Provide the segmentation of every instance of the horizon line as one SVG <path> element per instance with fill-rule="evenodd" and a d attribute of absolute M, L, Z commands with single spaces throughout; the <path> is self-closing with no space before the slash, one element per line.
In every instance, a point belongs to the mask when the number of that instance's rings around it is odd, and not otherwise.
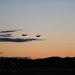
<path fill-rule="evenodd" d="M 63 58 L 61 59 L 68 58 L 75 58 L 75 56 L 71 57 L 73 56 L 69 57 L 71 56 L 62 57 L 60 56 L 54 56 L 41 58 L 37 58 L 25 57 L 10 57 L 0 56 L 0 58 L 23 58 L 24 59 L 25 58 L 33 60 L 40 59 L 52 58 L 54 57 L 55 58 Z"/>

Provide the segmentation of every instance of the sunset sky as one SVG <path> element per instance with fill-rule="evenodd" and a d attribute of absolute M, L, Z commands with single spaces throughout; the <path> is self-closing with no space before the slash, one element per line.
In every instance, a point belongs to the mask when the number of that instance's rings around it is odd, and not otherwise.
<path fill-rule="evenodd" d="M 42 58 L 54 56 L 67 57 L 67 56 L 72 57 L 74 57 L 75 55 L 75 0 L 0 0 L 0 56 L 7 57 L 25 57 L 38 58 Z M 17 39 L 17 38 L 24 41 L 20 42 L 16 41 L 15 42 L 11 41 L 2 41 L 5 39 Z M 4 35 L 6 35 L 9 34 L 12 36 L 5 37 Z M 37 38 L 36 35 L 39 35 L 40 33 L 41 37 Z M 11 32 L 4 32 L 4 33 L 1 31 L 13 31 Z M 29 34 L 26 36 L 22 36 L 22 34 Z M 4 53 L 1 53 L 2 52 Z"/>

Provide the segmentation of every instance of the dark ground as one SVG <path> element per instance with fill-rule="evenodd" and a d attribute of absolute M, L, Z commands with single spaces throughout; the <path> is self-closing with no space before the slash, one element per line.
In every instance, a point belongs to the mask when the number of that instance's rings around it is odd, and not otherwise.
<path fill-rule="evenodd" d="M 0 57 L 0 75 L 6 74 L 4 75 L 18 74 L 16 75 L 20 74 L 23 75 L 21 74 L 28 75 L 75 75 L 75 57 L 71 58 L 68 57 L 64 58 L 56 57 L 52 57 L 48 58 L 40 59 L 33 60 L 29 58 L 5 58 L 7 57 L 3 58 L 5 57 Z"/>

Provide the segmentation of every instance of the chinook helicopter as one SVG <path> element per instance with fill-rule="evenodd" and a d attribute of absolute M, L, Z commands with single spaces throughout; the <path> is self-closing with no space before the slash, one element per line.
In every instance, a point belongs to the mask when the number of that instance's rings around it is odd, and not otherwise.
<path fill-rule="evenodd" d="M 22 34 L 22 36 L 27 36 L 27 34 Z"/>
<path fill-rule="evenodd" d="M 41 35 L 36 35 L 36 37 L 41 37 Z"/>

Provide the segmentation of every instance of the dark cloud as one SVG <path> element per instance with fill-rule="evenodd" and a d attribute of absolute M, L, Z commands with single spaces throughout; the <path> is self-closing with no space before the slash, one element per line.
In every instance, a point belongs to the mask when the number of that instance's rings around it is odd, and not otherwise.
<path fill-rule="evenodd" d="M 0 35 L 0 37 L 11 37 L 13 35 L 9 34 L 2 34 L 4 35 Z"/>
<path fill-rule="evenodd" d="M 0 31 L 0 33 L 7 33 L 19 31 L 22 29 L 18 29 L 16 30 L 10 30 L 4 31 Z"/>
<path fill-rule="evenodd" d="M 0 42 L 24 42 L 37 41 L 41 41 L 42 39 L 30 38 L 25 39 L 21 38 L 0 38 Z"/>

